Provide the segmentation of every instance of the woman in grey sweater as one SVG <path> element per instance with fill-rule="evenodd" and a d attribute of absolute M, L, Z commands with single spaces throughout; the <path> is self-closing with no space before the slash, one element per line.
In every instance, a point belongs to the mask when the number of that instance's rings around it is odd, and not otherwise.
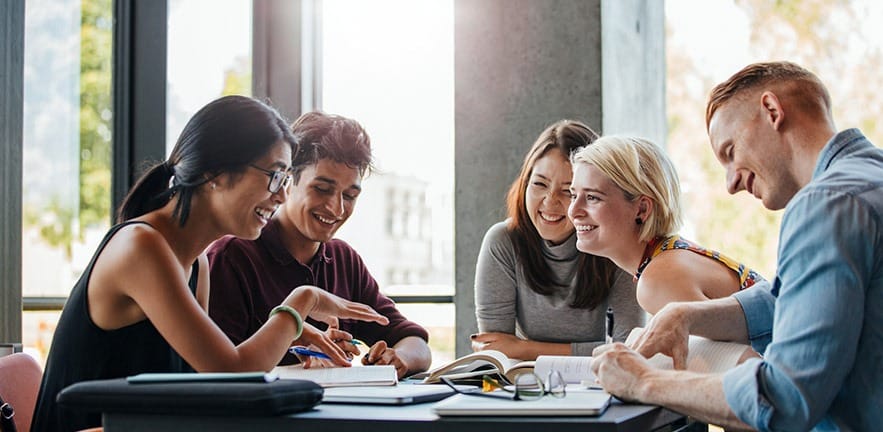
<path fill-rule="evenodd" d="M 511 357 L 531 361 L 539 355 L 591 355 L 593 348 L 605 342 L 605 311 L 611 306 L 615 314 L 614 340 L 623 342 L 631 328 L 644 325 L 646 315 L 637 304 L 633 277 L 620 270 L 609 260 L 576 251 L 574 226 L 566 218 L 570 197 L 569 188 L 572 176 L 569 154 L 575 150 L 591 143 L 599 136 L 582 122 L 562 120 L 545 129 L 527 153 L 519 176 L 512 185 L 507 198 L 508 219 L 492 226 L 485 235 L 478 258 L 475 282 L 476 316 L 480 333 L 472 336 L 473 350 L 495 349 Z"/>

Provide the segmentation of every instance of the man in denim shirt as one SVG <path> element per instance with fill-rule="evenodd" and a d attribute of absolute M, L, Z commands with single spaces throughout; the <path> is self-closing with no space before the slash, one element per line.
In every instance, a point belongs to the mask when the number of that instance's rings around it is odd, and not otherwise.
<path fill-rule="evenodd" d="M 750 427 L 763 430 L 877 430 L 883 426 L 883 152 L 872 145 L 856 128 L 837 133 L 832 119 L 829 93 L 815 75 L 790 62 L 751 64 L 713 89 L 707 109 L 707 123 L 712 149 L 727 171 L 727 187 L 731 195 L 743 189 L 760 199 L 768 210 L 785 209 L 780 235 L 778 273 L 772 286 L 764 283 L 726 298 L 702 302 L 668 304 L 653 318 L 633 351 L 618 343 L 596 348 L 593 369 L 606 389 L 622 398 L 663 405 L 707 422 L 730 427 Z M 724 374 L 700 374 L 684 371 L 661 371 L 650 368 L 643 357 L 660 352 L 674 357 L 676 368 L 684 368 L 688 335 L 692 333 L 715 339 L 750 343 L 764 358 L 752 358 Z"/>

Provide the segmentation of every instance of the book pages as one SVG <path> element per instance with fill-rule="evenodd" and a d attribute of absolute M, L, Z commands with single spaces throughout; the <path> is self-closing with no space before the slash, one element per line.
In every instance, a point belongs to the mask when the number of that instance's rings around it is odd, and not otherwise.
<path fill-rule="evenodd" d="M 738 365 L 739 360 L 750 346 L 731 342 L 714 341 L 700 336 L 690 335 L 688 345 L 687 370 L 703 373 L 719 373 L 724 372 Z M 662 369 L 673 369 L 673 362 L 672 358 L 662 354 L 656 354 L 648 360 L 653 366 Z M 639 337 L 644 328 L 634 328 L 628 337 L 625 344 L 629 345 Z"/>

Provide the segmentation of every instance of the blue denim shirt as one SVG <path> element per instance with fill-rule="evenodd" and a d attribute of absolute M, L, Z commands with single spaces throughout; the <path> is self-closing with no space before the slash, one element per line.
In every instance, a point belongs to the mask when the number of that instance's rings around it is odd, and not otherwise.
<path fill-rule="evenodd" d="M 877 149 L 856 128 L 837 133 L 821 152 L 811 182 L 799 191 L 786 207 L 781 227 L 777 276 L 772 286 L 763 284 L 735 294 L 744 311 L 752 344 L 764 358 L 750 360 L 725 374 L 723 384 L 728 405 L 741 420 L 759 430 L 880 430 L 883 426 L 883 150 Z"/>

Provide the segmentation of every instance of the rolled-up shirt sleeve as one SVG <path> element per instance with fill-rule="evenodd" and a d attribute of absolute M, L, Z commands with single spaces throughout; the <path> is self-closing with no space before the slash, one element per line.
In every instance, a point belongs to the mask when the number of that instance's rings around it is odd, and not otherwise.
<path fill-rule="evenodd" d="M 776 297 L 771 339 L 762 359 L 752 359 L 726 373 L 723 381 L 726 400 L 733 411 L 742 421 L 759 430 L 809 430 L 825 419 L 825 415 L 853 367 L 864 316 L 865 293 L 873 271 L 875 243 L 866 239 L 875 238 L 879 228 L 871 210 L 865 202 L 851 194 L 824 189 L 815 189 L 799 193 L 788 206 L 782 222 L 778 273 L 770 294 Z M 738 297 L 744 309 L 753 341 L 763 339 L 770 299 L 761 291 L 752 290 Z"/>
<path fill-rule="evenodd" d="M 739 302 L 743 310 L 747 324 L 749 340 L 753 349 L 759 353 L 763 353 L 771 339 L 775 304 L 775 297 L 771 292 L 772 287 L 769 281 L 763 280 L 750 288 L 738 292 L 733 295 Z"/>

